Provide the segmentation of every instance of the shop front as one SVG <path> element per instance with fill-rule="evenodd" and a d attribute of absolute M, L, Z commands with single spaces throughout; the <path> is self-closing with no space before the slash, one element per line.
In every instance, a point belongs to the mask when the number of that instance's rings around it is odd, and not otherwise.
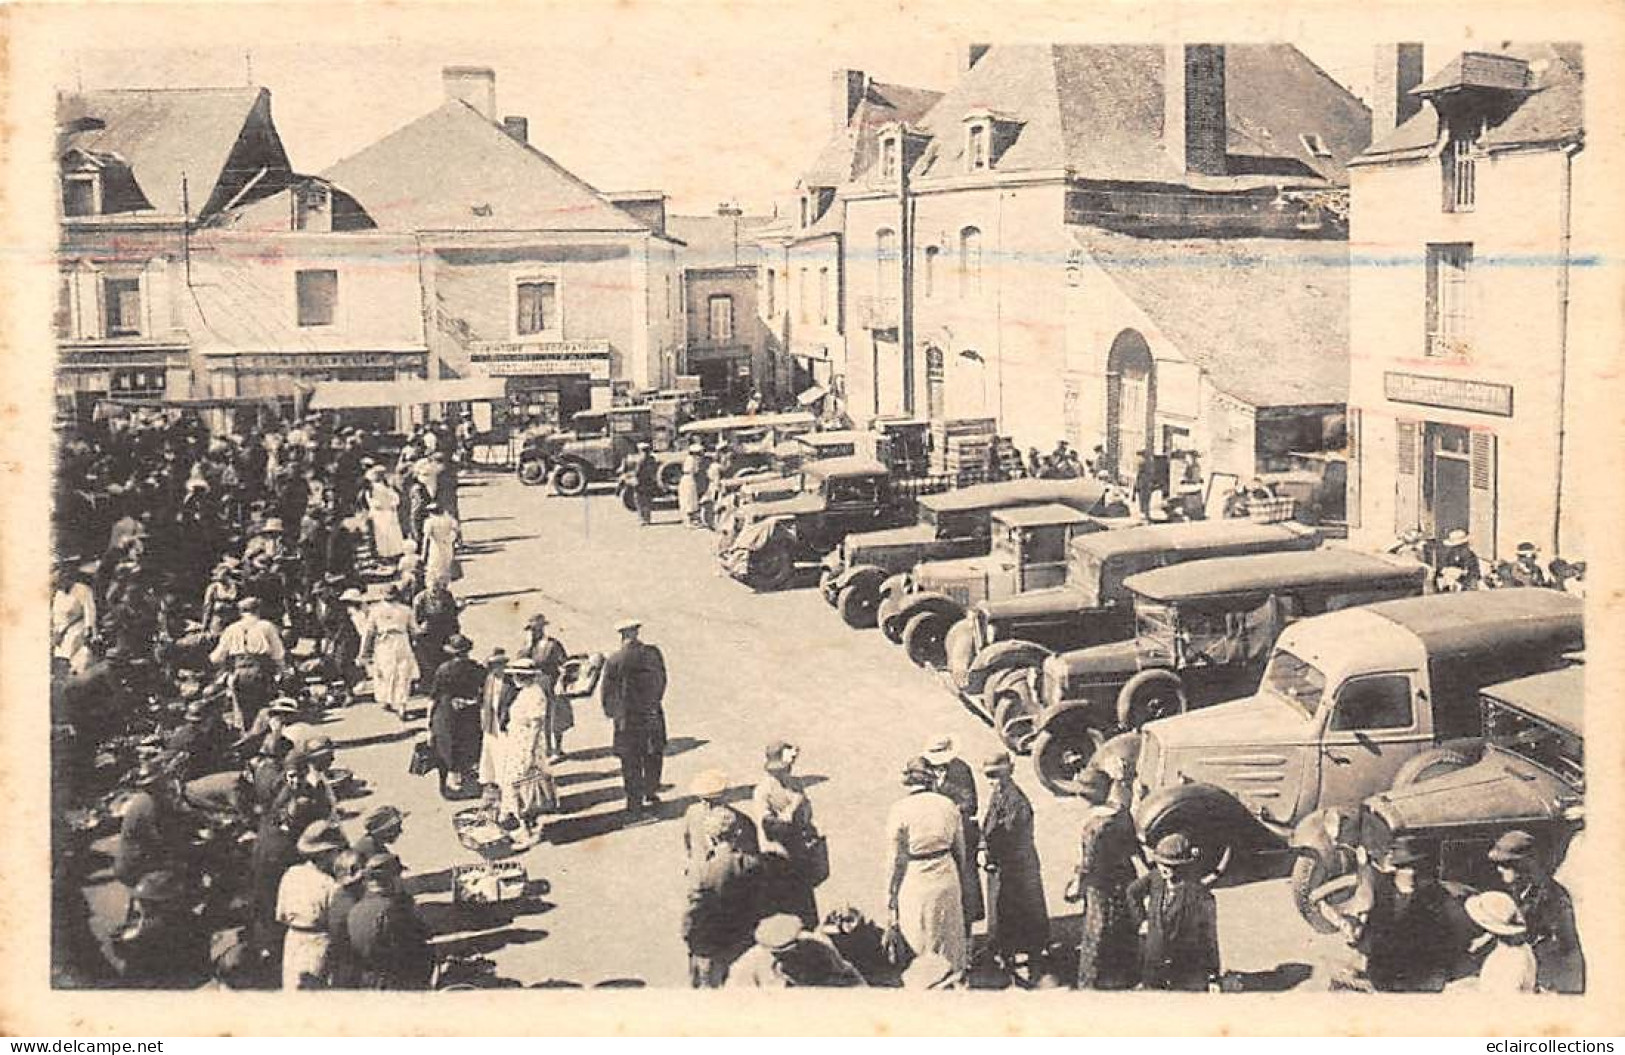
<path fill-rule="evenodd" d="M 232 401 L 234 409 L 215 426 L 236 431 L 259 427 L 271 420 L 289 420 L 310 410 L 309 398 L 319 384 L 364 382 L 383 383 L 424 378 L 426 371 L 426 353 L 421 350 L 406 351 L 208 354 L 206 382 L 212 398 Z M 386 432 L 399 431 L 408 425 L 396 407 L 350 406 L 331 410 L 338 425 Z"/>
<path fill-rule="evenodd" d="M 543 342 L 475 342 L 469 345 L 469 360 L 476 375 L 505 381 L 507 399 L 499 414 L 498 429 L 539 425 L 553 429 L 565 427 L 572 416 L 583 410 L 606 410 L 612 403 L 611 347 L 607 340 Z"/>
<path fill-rule="evenodd" d="M 83 424 L 91 420 L 99 402 L 110 399 L 158 401 L 187 398 L 190 394 L 190 378 L 187 349 L 183 344 L 149 344 L 142 347 L 92 348 L 65 346 L 61 350 L 55 374 L 56 415 L 59 419 Z"/>
<path fill-rule="evenodd" d="M 747 344 L 700 341 L 689 343 L 686 352 L 686 372 L 699 378 L 701 392 L 717 400 L 719 405 L 729 411 L 741 411 L 750 397 L 759 387 L 752 365 L 752 349 Z"/>
<path fill-rule="evenodd" d="M 1416 528 L 1437 539 L 1457 530 L 1467 531 L 1477 551 L 1487 556 L 1507 549 L 1498 537 L 1498 434 L 1513 415 L 1513 386 L 1455 378 L 1437 377 L 1389 370 L 1384 375 L 1384 393 L 1394 412 L 1395 492 L 1395 520 L 1397 529 Z"/>

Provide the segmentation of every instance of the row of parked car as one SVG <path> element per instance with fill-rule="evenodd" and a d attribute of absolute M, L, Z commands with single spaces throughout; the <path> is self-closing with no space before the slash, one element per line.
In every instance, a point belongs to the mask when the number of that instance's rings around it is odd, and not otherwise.
<path fill-rule="evenodd" d="M 815 571 L 824 598 L 854 630 L 878 629 L 919 665 L 936 669 L 957 699 L 991 724 L 1010 751 L 1030 755 L 1038 781 L 1056 795 L 1073 795 L 1085 767 L 1106 765 L 1125 776 L 1140 833 L 1150 842 L 1175 829 L 1195 834 L 1213 869 L 1242 877 L 1291 853 L 1295 899 L 1312 926 L 1331 927 L 1323 905 L 1347 894 L 1358 847 L 1378 857 L 1398 838 L 1434 840 L 1454 881 L 1477 885 L 1485 847 L 1510 826 L 1539 830 L 1558 856 L 1583 817 L 1583 630 L 1581 601 L 1558 591 L 1530 589 L 1432 595 L 1425 566 L 1400 558 L 1325 547 L 1318 530 L 1299 524 L 1229 520 L 1147 524 L 1134 519 L 1111 489 L 1091 480 L 1016 481 L 921 493 L 873 459 L 846 457 L 807 464 L 757 497 L 742 492 L 723 534 L 721 563 L 733 576 L 758 589 L 780 589 Z"/>

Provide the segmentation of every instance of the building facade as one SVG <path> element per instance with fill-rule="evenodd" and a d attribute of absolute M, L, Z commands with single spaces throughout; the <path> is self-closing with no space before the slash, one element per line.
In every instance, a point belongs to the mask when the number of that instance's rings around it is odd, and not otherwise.
<path fill-rule="evenodd" d="M 1583 485 L 1570 442 L 1583 382 L 1575 363 L 1608 361 L 1618 350 L 1587 347 L 1593 336 L 1570 325 L 1593 296 L 1574 244 L 1589 229 L 1580 217 L 1598 201 L 1583 146 L 1583 63 L 1579 46 L 1521 45 L 1456 55 L 1424 82 L 1420 45 L 1405 45 L 1380 55 L 1376 84 L 1396 122 L 1351 167 L 1353 226 L 1350 512 L 1354 537 L 1377 546 L 1412 528 L 1438 538 L 1461 528 L 1482 557 L 1509 558 L 1520 541 L 1572 559 L 1585 552 L 1576 488 Z"/>
<path fill-rule="evenodd" d="M 686 333 L 680 367 L 682 374 L 697 377 L 701 391 L 728 411 L 741 411 L 753 395 L 770 404 L 787 396 L 788 379 L 781 377 L 782 346 L 771 340 L 771 322 L 765 306 L 759 303 L 760 289 L 759 276 L 767 272 L 762 263 L 766 251 L 757 241 L 757 234 L 771 218 L 745 216 L 735 207 L 723 206 L 712 216 L 671 216 L 667 230 L 683 244 L 680 253 Z"/>

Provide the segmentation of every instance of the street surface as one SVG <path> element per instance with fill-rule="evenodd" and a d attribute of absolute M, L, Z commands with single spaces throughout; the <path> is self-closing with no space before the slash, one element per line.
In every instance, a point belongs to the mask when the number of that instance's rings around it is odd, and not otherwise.
<path fill-rule="evenodd" d="M 369 700 L 333 715 L 320 728 L 338 743 L 338 763 L 368 782 L 368 794 L 345 802 L 353 838 L 363 812 L 388 802 L 410 813 L 398 849 L 439 944 L 453 954 L 489 956 L 499 977 L 527 984 L 687 986 L 686 955 L 679 931 L 685 895 L 680 824 L 693 776 L 713 766 L 728 773 L 731 801 L 749 800 L 769 741 L 798 743 L 816 821 L 829 838 L 832 876 L 817 892 L 821 912 L 849 902 L 883 923 L 889 850 L 881 835 L 888 806 L 901 796 L 900 769 L 933 733 L 950 733 L 973 768 L 1000 745 L 993 733 L 877 632 L 850 631 L 812 588 L 758 596 L 718 570 L 711 532 L 685 528 L 670 509 L 646 529 L 609 494 L 569 500 L 518 483 L 511 474 L 465 474 L 461 499 L 466 550 L 456 593 L 466 604 L 462 625 L 481 661 L 499 644 L 512 652 L 522 644 L 524 620 L 541 610 L 570 652 L 613 650 L 615 620 L 629 614 L 644 619 L 644 638 L 664 650 L 670 680 L 666 704 L 670 740 L 661 807 L 629 825 L 607 724 L 595 698 L 576 702 L 577 726 L 566 739 L 571 758 L 557 769 L 565 815 L 549 819 L 546 841 L 517 857 L 547 893 L 524 901 L 518 914 L 477 919 L 450 901 L 451 868 L 479 860 L 456 841 L 449 818 L 470 802 L 441 800 L 434 777 L 407 774 L 411 744 L 427 721 L 422 711 L 409 729 Z M 1315 934 L 1296 916 L 1285 881 L 1276 879 L 1218 892 L 1223 965 L 1257 990 L 1318 983 L 1343 951 L 1339 941 Z M 1019 759 L 1016 777 L 1035 805 L 1047 895 L 1061 940 L 1075 945 L 1077 911 L 1061 897 L 1076 861 L 1080 803 L 1050 797 Z M 99 930 L 109 930 L 124 918 L 124 889 L 105 875 L 88 890 Z"/>

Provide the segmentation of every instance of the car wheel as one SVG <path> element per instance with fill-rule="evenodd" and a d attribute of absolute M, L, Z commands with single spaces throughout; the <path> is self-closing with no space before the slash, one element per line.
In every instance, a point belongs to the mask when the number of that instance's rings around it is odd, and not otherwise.
<path fill-rule="evenodd" d="M 1028 668 L 1018 668 L 1004 672 L 993 680 L 984 695 L 994 727 L 1007 749 L 1018 756 L 1030 753 L 1037 734 L 1038 707 L 1028 675 Z"/>
<path fill-rule="evenodd" d="M 589 482 L 586 473 L 579 466 L 566 464 L 558 467 L 553 474 L 553 486 L 557 494 L 568 497 L 576 497 L 585 494 Z"/>
<path fill-rule="evenodd" d="M 1240 853 L 1244 848 L 1244 835 L 1234 827 L 1233 817 L 1204 799 L 1191 799 L 1167 809 L 1142 832 L 1142 841 L 1148 846 L 1155 846 L 1160 839 L 1175 832 L 1184 832 L 1198 848 L 1202 875 L 1221 875 L 1240 861 Z"/>
<path fill-rule="evenodd" d="M 1443 745 L 1421 752 L 1401 765 L 1395 774 L 1392 784 L 1394 788 L 1405 787 L 1444 775 L 1474 764 L 1477 760 L 1476 755 L 1466 749 L 1448 745 Z"/>
<path fill-rule="evenodd" d="M 629 512 L 635 513 L 637 509 L 636 499 L 634 491 L 630 488 L 622 488 L 620 492 L 620 497 L 623 507 Z"/>
<path fill-rule="evenodd" d="M 877 625 L 887 640 L 895 644 L 901 644 L 905 621 L 898 617 L 899 602 L 891 597 L 884 597 L 879 601 L 876 611 Z"/>
<path fill-rule="evenodd" d="M 1030 751 L 1036 776 L 1042 786 L 1055 795 L 1063 797 L 1076 797 L 1082 792 L 1076 778 L 1086 768 L 1096 746 L 1093 740 L 1075 734 L 1040 732 L 1032 739 Z"/>
<path fill-rule="evenodd" d="M 795 571 L 793 555 L 785 544 L 770 543 L 768 547 L 756 554 L 752 560 L 751 585 L 760 591 L 775 591 L 784 589 L 790 585 Z"/>
<path fill-rule="evenodd" d="M 873 589 L 856 585 L 849 585 L 840 591 L 837 598 L 836 606 L 844 622 L 853 629 L 867 629 L 875 626 L 878 598 Z"/>
<path fill-rule="evenodd" d="M 678 490 L 683 472 L 682 462 L 670 462 L 659 469 L 658 476 L 658 483 L 663 492 L 669 494 L 675 494 Z"/>
<path fill-rule="evenodd" d="M 1181 679 L 1173 672 L 1161 669 L 1150 669 L 1139 672 L 1122 687 L 1116 701 L 1116 714 L 1119 725 L 1125 731 L 1136 731 L 1148 721 L 1180 713 L 1186 708 L 1186 698 Z"/>
<path fill-rule="evenodd" d="M 518 477 L 523 484 L 535 486 L 545 483 L 547 476 L 547 465 L 542 459 L 532 459 L 521 463 L 518 472 Z"/>
<path fill-rule="evenodd" d="M 946 660 L 944 644 L 949 624 L 946 618 L 936 612 L 921 612 L 909 619 L 902 635 L 902 644 L 910 659 L 917 665 L 923 667 L 940 667 Z"/>
<path fill-rule="evenodd" d="M 1317 932 L 1324 934 L 1336 934 L 1340 928 L 1322 911 L 1323 904 L 1334 904 L 1353 891 L 1353 884 L 1334 884 L 1333 881 L 1351 873 L 1343 869 L 1341 858 L 1328 861 L 1316 852 L 1302 853 L 1293 864 L 1290 883 L 1294 905 L 1306 923 Z"/>

